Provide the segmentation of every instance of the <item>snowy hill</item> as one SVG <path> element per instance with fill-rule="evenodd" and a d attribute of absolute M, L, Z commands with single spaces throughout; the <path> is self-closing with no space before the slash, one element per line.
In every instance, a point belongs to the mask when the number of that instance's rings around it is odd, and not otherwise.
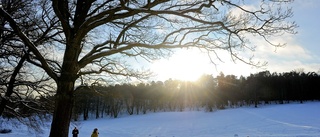
<path fill-rule="evenodd" d="M 82 121 L 78 123 L 71 123 L 70 132 L 76 124 L 80 131 L 79 137 L 89 137 L 94 128 L 98 128 L 100 133 L 98 137 L 249 137 L 320 137 L 320 102 L 307 102 L 303 104 L 295 103 L 279 105 L 262 105 L 258 108 L 249 107 L 233 108 L 211 112 L 196 111 L 186 112 L 168 112 L 150 113 L 143 115 L 124 116 L 116 119 L 107 118 L 87 121 Z M 8 134 L 0 134 L 0 137 L 30 137 L 34 136 L 47 137 L 49 132 L 48 128 L 43 135 L 35 135 L 31 134 L 26 130 L 22 128 L 19 129 L 14 129 L 12 133 Z"/>

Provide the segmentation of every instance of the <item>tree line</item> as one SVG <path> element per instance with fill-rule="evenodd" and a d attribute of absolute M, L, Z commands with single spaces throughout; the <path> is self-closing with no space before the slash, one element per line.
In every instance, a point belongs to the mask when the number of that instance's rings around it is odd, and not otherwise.
<path fill-rule="evenodd" d="M 146 114 L 147 112 L 172 111 L 197 110 L 205 109 L 207 111 L 213 111 L 217 109 L 223 109 L 231 107 L 240 107 L 246 105 L 252 105 L 256 107 L 261 103 L 267 104 L 272 102 L 281 104 L 293 101 L 299 101 L 302 103 L 308 100 L 320 100 L 320 75 L 314 72 L 307 73 L 294 71 L 282 73 L 271 73 L 268 71 L 263 71 L 246 77 L 242 76 L 238 77 L 234 75 L 225 75 L 221 73 L 216 77 L 209 75 L 204 75 L 195 82 L 176 80 L 171 79 L 164 81 L 152 81 L 151 83 L 127 84 L 122 84 L 105 86 L 101 85 L 87 86 L 80 86 L 76 89 L 75 98 L 75 103 L 72 117 L 76 121 L 80 119 L 86 120 L 89 118 L 101 118 L 105 116 L 110 116 L 116 118 L 121 114 L 126 114 L 130 115 L 137 114 Z"/>

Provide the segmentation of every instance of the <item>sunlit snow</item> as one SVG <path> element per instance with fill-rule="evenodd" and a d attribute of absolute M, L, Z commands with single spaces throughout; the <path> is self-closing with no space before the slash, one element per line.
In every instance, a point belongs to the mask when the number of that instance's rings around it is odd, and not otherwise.
<path fill-rule="evenodd" d="M 306 102 L 302 104 L 293 102 L 289 104 L 267 105 L 261 105 L 257 108 L 252 107 L 230 108 L 223 110 L 218 110 L 213 112 L 197 111 L 171 112 L 158 112 L 156 113 L 150 112 L 144 115 L 123 116 L 115 119 L 111 118 L 95 119 L 96 120 L 83 121 L 76 123 L 72 123 L 70 127 L 70 132 L 69 136 L 72 136 L 71 131 L 76 124 L 80 132 L 79 137 L 89 137 L 94 128 L 98 128 L 100 133 L 98 137 L 320 137 L 320 102 Z M 21 128 L 17 129 L 13 129 L 13 132 L 9 134 L 0 134 L 0 137 L 20 137 L 25 136 L 31 137 L 36 135 L 28 133 L 27 129 Z M 44 134 L 37 136 L 48 137 L 49 133 L 49 127 Z"/>

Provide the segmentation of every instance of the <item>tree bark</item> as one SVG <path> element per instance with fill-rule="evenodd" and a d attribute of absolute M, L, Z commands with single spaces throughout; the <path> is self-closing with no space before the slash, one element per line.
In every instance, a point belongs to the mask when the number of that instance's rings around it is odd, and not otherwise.
<path fill-rule="evenodd" d="M 74 82 L 68 81 L 70 82 L 64 81 L 63 81 L 58 84 L 58 88 L 57 93 L 55 97 L 55 106 L 51 128 L 49 137 L 68 137 L 70 123 L 72 114 L 73 104 L 74 100 L 73 93 Z"/>

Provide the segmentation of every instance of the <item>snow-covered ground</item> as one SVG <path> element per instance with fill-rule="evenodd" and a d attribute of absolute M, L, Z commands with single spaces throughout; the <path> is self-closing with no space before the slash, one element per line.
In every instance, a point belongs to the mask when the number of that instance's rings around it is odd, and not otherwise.
<path fill-rule="evenodd" d="M 100 133 L 98 137 L 320 137 L 320 102 L 307 102 L 303 104 L 295 103 L 279 105 L 262 105 L 258 108 L 249 107 L 235 108 L 231 108 L 223 110 L 219 110 L 214 112 L 194 111 L 180 112 L 167 112 L 149 113 L 145 115 L 122 116 L 122 117 L 116 119 L 108 118 L 86 121 L 82 121 L 78 123 L 72 123 L 70 129 L 70 135 L 74 125 L 77 125 L 80 131 L 79 137 L 89 137 L 94 128 L 98 128 Z M 44 134 L 38 135 L 30 134 L 25 128 L 20 128 L 18 129 L 14 129 L 12 133 L 8 134 L 0 134 L 0 137 L 32 137 L 34 136 L 47 137 L 49 133 L 49 127 Z"/>

